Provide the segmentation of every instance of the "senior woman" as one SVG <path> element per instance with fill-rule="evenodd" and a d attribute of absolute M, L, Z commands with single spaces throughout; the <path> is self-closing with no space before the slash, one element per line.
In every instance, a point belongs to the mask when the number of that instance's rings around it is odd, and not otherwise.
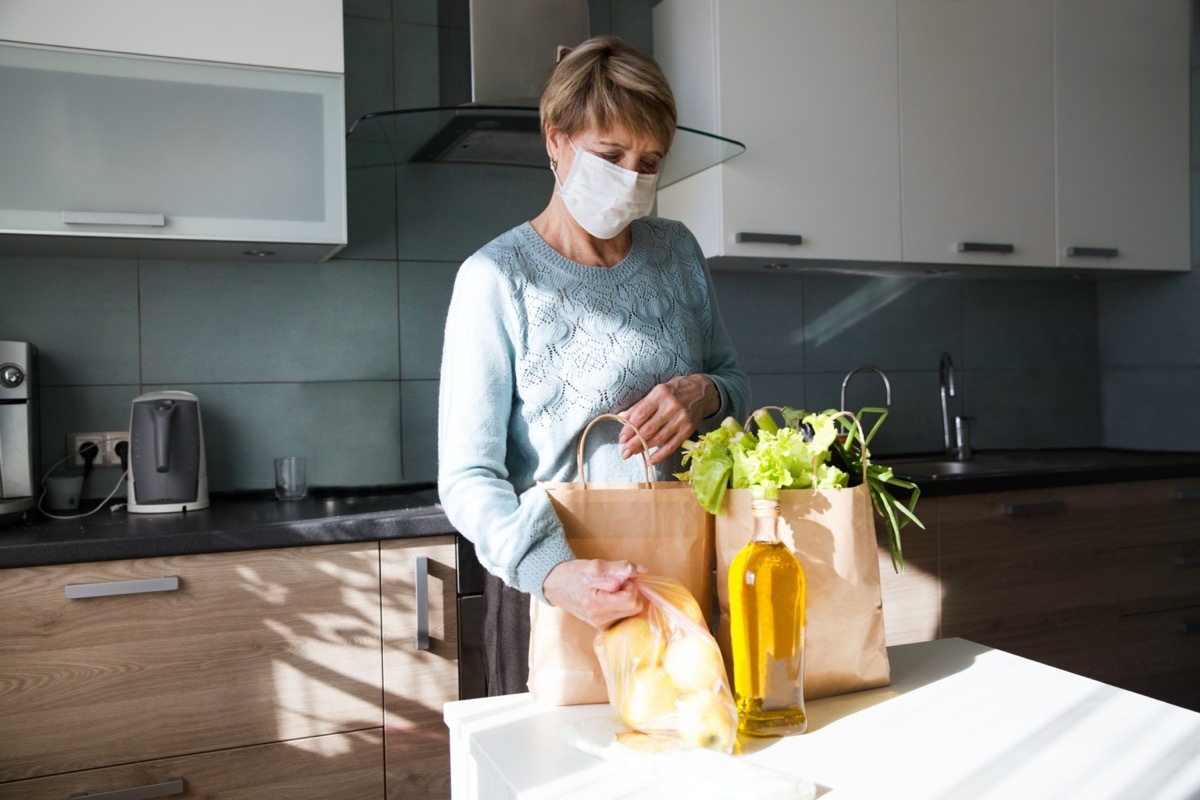
<path fill-rule="evenodd" d="M 489 575 L 484 590 L 486 673 L 489 695 L 527 691 L 530 595 L 600 627 L 636 612 L 640 603 L 627 580 L 641 568 L 628 561 L 576 560 L 541 483 L 576 480 L 575 449 L 582 428 L 599 414 L 618 413 L 641 431 L 660 481 L 679 469 L 679 446 L 699 428 L 708 429 L 728 414 L 743 415 L 750 394 L 717 308 L 712 283 L 697 242 L 681 223 L 648 217 L 654 200 L 658 169 L 672 141 L 676 124 L 675 102 L 667 81 L 655 61 L 617 38 L 601 36 L 577 47 L 555 69 L 540 100 L 541 125 L 556 187 L 543 213 L 488 243 L 459 267 L 447 318 L 439 398 L 439 493 L 449 521 L 471 542 Z M 628 425 L 587 455 L 588 480 L 626 482 L 644 481 L 641 446 Z"/>

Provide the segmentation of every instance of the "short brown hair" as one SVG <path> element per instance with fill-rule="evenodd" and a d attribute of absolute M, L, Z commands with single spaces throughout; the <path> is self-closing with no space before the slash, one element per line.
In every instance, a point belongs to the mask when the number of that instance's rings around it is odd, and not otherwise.
<path fill-rule="evenodd" d="M 543 136 L 551 126 L 571 136 L 587 128 L 605 131 L 616 125 L 628 128 L 631 132 L 663 143 L 664 151 L 669 148 L 675 132 L 677 117 L 675 101 L 668 81 L 655 60 L 617 37 L 605 36 L 589 39 L 570 52 L 554 70 L 541 96 L 540 115 Z"/>

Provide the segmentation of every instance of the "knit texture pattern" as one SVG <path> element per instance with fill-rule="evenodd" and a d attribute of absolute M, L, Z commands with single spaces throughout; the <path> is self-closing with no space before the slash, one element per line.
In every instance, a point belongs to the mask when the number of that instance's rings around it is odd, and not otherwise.
<path fill-rule="evenodd" d="M 729 413 L 742 414 L 748 402 L 748 388 L 716 309 L 706 265 L 693 237 L 682 224 L 652 217 L 633 222 L 631 252 L 612 268 L 587 267 L 568 260 L 544 242 L 528 223 L 517 227 L 489 243 L 460 267 L 447 321 L 439 401 L 439 489 L 448 518 L 475 546 L 482 564 L 510 584 L 541 598 L 541 582 L 554 566 L 572 555 L 540 482 L 577 480 L 575 449 L 582 429 L 597 415 L 622 411 L 672 376 L 708 373 L 717 385 L 723 401 L 712 425 Z M 588 481 L 634 482 L 645 479 L 641 458 L 620 459 L 616 422 L 597 425 L 589 435 L 585 465 Z M 656 469 L 656 479 L 669 480 L 680 468 L 678 452 Z"/>

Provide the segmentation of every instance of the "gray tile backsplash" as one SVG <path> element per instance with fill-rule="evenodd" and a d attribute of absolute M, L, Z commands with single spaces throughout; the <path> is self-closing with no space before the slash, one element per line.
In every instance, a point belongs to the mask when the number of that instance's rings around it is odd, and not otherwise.
<path fill-rule="evenodd" d="M 403 261 L 462 261 L 487 242 L 512 227 L 537 215 L 545 206 L 553 187 L 553 178 L 549 170 L 480 165 L 432 164 L 409 164 L 397 168 L 398 199 L 396 221 L 399 257 Z"/>
<path fill-rule="evenodd" d="M 406 481 L 432 481 L 436 479 L 437 469 L 437 439 L 436 434 L 439 382 L 435 380 L 406 380 L 401 382 L 402 438 L 403 471 Z"/>
<path fill-rule="evenodd" d="M 959 281 L 941 279 L 857 277 L 820 274 L 805 278 L 804 331 L 807 370 L 844 373 L 858 364 L 873 363 L 886 370 L 936 369 L 941 352 L 949 350 L 958 361 L 962 337 L 962 306 Z"/>
<path fill-rule="evenodd" d="M 541 211 L 554 185 L 549 171 L 444 165 L 353 170 L 348 176 L 350 244 L 326 264 L 239 264 L 148 260 L 0 258 L 1 338 L 30 340 L 41 348 L 43 467 L 63 456 L 66 431 L 125 429 L 132 398 L 158 387 L 191 390 L 201 398 L 211 490 L 269 489 L 274 456 L 306 454 L 313 486 L 370 486 L 434 480 L 436 472 L 437 381 L 445 311 L 458 264 L 481 244 Z M 942 441 L 937 369 L 940 352 L 952 354 L 961 390 L 950 411 L 972 416 L 975 448 L 1109 446 L 1200 450 L 1200 427 L 1182 420 L 1200 403 L 1200 274 L 1095 283 L 864 277 L 811 272 L 803 275 L 715 274 L 719 305 L 751 381 L 754 404 L 835 408 L 845 373 L 859 364 L 874 364 L 887 372 L 894 399 L 873 448 L 877 454 L 937 451 Z M 466 0 L 354 0 L 345 4 L 347 119 L 397 105 L 438 104 L 465 94 Z M 609 0 L 592 3 L 593 26 L 610 25 L 636 42 L 649 38 L 644 0 Z M 846 390 L 849 410 L 884 404 L 884 386 L 875 374 L 861 373 Z M 116 481 L 115 470 L 98 470 L 88 485 L 89 496 L 104 496 Z M 1200 186 L 1199 162 L 1193 166 L 1193 186 Z"/>
<path fill-rule="evenodd" d="M 445 320 L 457 269 L 457 262 L 405 262 L 399 274 L 400 293 L 400 376 L 407 381 L 422 380 L 435 380 L 439 377 Z"/>
<path fill-rule="evenodd" d="M 260 264 L 169 261 L 143 261 L 141 271 L 141 349 L 142 381 L 148 383 L 304 382 L 309 381 L 397 380 L 399 373 L 396 265 L 390 262 L 337 260 L 319 264 Z"/>
<path fill-rule="evenodd" d="M 200 400 L 210 491 L 272 488 L 274 457 L 300 455 L 308 459 L 307 474 L 310 487 L 397 484 L 403 480 L 400 432 L 400 383 L 394 381 L 320 381 L 265 383 L 224 383 L 148 385 L 145 390 L 178 389 L 194 393 Z"/>
<path fill-rule="evenodd" d="M 365 19 L 346 16 L 343 21 L 344 59 L 347 78 L 345 82 L 346 124 L 347 128 L 362 115 L 393 108 L 392 25 L 375 19 Z"/>
<path fill-rule="evenodd" d="M 30 259 L 0 257 L 0 289 L 3 295 L 3 311 L 0 315 L 0 339 L 29 340 L 39 347 L 42 386 L 136 383 L 139 379 L 138 340 L 138 292 L 137 263 L 131 259 Z"/>

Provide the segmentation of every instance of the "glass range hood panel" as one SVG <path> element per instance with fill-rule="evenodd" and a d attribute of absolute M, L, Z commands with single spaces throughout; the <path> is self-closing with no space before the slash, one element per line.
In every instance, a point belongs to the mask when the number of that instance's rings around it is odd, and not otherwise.
<path fill-rule="evenodd" d="M 474 105 L 464 106 L 382 111 L 361 116 L 348 130 L 346 145 L 347 169 L 357 169 L 411 163 L 473 163 L 544 169 L 549 168 L 545 146 L 540 134 L 538 110 L 531 107 Z M 664 187 L 746 151 L 743 143 L 680 126 L 677 130 L 671 149 L 663 163 L 658 187 Z"/>

